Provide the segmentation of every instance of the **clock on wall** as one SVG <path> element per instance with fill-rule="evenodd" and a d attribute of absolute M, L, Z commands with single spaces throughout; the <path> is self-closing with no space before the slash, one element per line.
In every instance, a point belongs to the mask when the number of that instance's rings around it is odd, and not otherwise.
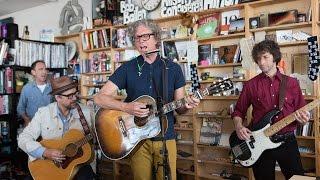
<path fill-rule="evenodd" d="M 142 4 L 143 8 L 149 11 L 151 11 L 157 8 L 159 5 L 161 1 L 162 0 L 142 0 Z"/>

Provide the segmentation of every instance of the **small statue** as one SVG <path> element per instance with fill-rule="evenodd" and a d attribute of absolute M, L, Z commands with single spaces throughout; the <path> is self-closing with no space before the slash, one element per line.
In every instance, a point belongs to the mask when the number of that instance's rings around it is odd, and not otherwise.
<path fill-rule="evenodd" d="M 66 5 L 63 8 L 60 15 L 59 27 L 61 28 L 61 34 L 64 35 L 69 34 L 76 33 L 81 31 L 83 27 L 83 12 L 82 8 L 78 2 L 78 0 L 70 0 L 72 1 L 68 1 Z M 74 11 L 76 10 L 77 12 Z"/>

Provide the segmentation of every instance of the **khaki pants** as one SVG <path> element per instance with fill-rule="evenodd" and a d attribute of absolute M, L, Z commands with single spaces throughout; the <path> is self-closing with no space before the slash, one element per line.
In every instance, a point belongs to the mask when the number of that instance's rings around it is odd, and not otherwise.
<path fill-rule="evenodd" d="M 158 162 L 162 164 L 162 154 L 161 156 L 160 151 L 162 148 L 162 141 L 156 141 L 146 140 L 142 146 L 138 149 L 130 159 L 131 161 L 131 168 L 133 172 L 134 178 L 134 180 L 152 180 L 152 168 L 154 165 L 157 169 L 157 166 Z M 166 145 L 168 150 L 169 162 L 171 172 L 171 176 L 172 180 L 176 180 L 176 160 L 177 156 L 176 143 L 174 139 L 172 140 L 168 140 L 166 141 Z M 156 179 L 158 180 L 162 180 L 163 169 L 161 165 L 157 170 Z"/>

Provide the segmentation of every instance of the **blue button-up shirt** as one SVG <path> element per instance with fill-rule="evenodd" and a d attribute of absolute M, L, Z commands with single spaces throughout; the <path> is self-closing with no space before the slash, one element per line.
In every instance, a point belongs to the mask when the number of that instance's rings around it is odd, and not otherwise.
<path fill-rule="evenodd" d="M 30 82 L 24 86 L 20 95 L 19 102 L 17 107 L 17 111 L 20 116 L 25 113 L 26 113 L 26 115 L 32 119 L 35 113 L 37 112 L 38 108 L 45 106 L 51 103 L 52 101 L 52 96 L 49 94 L 52 90 L 51 85 L 49 84 L 48 83 L 43 92 L 38 88 L 35 82 Z"/>
<path fill-rule="evenodd" d="M 163 63 L 158 56 L 155 62 L 149 64 L 143 60 L 143 56 L 139 56 L 131 61 L 125 63 L 121 66 L 110 76 L 109 80 L 113 82 L 120 89 L 126 89 L 127 97 L 124 102 L 130 102 L 142 95 L 148 95 L 156 99 L 157 95 L 157 90 L 162 97 L 162 79 Z M 181 68 L 178 64 L 169 60 L 165 62 L 167 62 L 168 72 L 168 102 L 172 102 L 174 99 L 174 91 L 179 88 L 183 87 L 185 84 L 185 80 Z M 168 127 L 167 131 L 165 135 L 165 139 L 175 139 L 174 126 L 174 119 L 173 112 L 167 113 L 168 123 Z M 139 69 L 141 69 L 141 74 L 139 77 Z M 152 82 L 154 78 L 155 83 Z"/>

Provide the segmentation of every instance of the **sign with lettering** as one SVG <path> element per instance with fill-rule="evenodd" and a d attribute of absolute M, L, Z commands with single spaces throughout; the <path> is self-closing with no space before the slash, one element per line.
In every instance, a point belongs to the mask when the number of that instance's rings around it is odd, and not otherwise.
<path fill-rule="evenodd" d="M 120 11 L 123 15 L 123 24 L 126 24 L 137 21 L 137 20 L 146 19 L 147 15 L 147 11 L 134 4 L 133 4 L 131 0 L 126 0 L 128 1 L 121 1 L 120 4 Z"/>
<path fill-rule="evenodd" d="M 239 3 L 239 0 L 162 0 L 161 5 L 161 17 L 168 17 L 177 15 L 180 12 L 197 12 L 205 10 L 219 8 L 233 5 Z"/>

